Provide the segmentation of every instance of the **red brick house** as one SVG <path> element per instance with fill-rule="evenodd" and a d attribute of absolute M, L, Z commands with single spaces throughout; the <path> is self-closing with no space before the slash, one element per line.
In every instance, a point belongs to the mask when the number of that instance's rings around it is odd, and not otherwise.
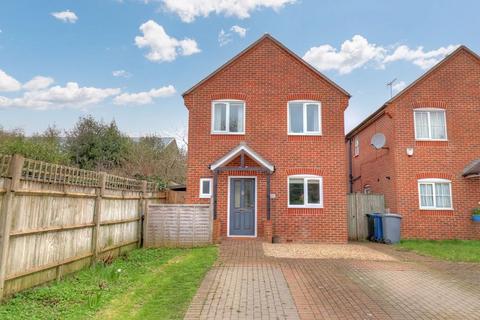
<path fill-rule="evenodd" d="M 480 196 L 480 137 L 479 133 L 480 115 L 480 57 L 463 45 L 394 97 L 347 134 L 347 150 L 350 155 L 350 172 L 349 181 L 351 192 L 371 192 L 384 194 L 387 207 L 403 216 L 402 225 L 402 236 L 408 238 L 445 239 L 480 239 L 480 225 L 471 221 L 472 209 L 479 206 Z M 384 135 L 386 142 L 383 147 L 375 148 L 371 145 L 371 139 L 377 132 Z"/>
<path fill-rule="evenodd" d="M 187 203 L 213 203 L 214 217 L 214 238 L 237 237 L 265 237 L 268 241 L 275 235 L 280 241 L 311 242 L 321 241 L 343 243 L 347 241 L 346 188 L 344 180 L 346 173 L 346 158 L 344 148 L 344 111 L 348 104 L 349 94 L 300 58 L 271 36 L 267 34 L 183 94 L 185 104 L 189 112 L 189 139 L 187 185 Z"/>

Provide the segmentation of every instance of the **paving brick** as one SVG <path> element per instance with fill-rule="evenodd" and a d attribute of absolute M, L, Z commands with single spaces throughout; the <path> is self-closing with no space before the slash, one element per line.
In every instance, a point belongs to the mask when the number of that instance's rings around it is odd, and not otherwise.
<path fill-rule="evenodd" d="M 280 265 L 273 259 L 264 256 L 261 242 L 256 240 L 223 241 L 220 247 L 220 257 L 214 267 L 206 276 L 186 315 L 185 319 L 299 319 L 298 313 L 294 303 Z"/>
<path fill-rule="evenodd" d="M 229 240 L 222 243 L 220 247 L 220 257 L 213 268 L 207 275 L 191 304 L 185 319 L 443 319 L 480 319 L 480 264 L 456 263 L 441 261 L 395 250 L 388 246 L 375 244 L 365 244 L 371 248 L 392 255 L 395 261 L 372 261 L 345 259 L 278 259 L 264 256 L 261 243 L 257 240 Z"/>

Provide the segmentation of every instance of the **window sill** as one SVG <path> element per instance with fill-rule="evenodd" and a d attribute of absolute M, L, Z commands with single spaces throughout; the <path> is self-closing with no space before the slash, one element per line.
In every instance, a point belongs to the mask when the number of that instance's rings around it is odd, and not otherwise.
<path fill-rule="evenodd" d="M 290 136 L 320 136 L 323 134 L 320 132 L 315 132 L 307 133 L 309 132 L 298 133 L 294 133 L 288 132 L 287 134 Z"/>
<path fill-rule="evenodd" d="M 448 141 L 448 139 L 437 139 L 421 138 L 415 138 L 415 141 Z"/>
<path fill-rule="evenodd" d="M 245 132 L 237 132 L 239 133 L 235 132 L 211 132 L 211 135 L 245 135 Z"/>
<path fill-rule="evenodd" d="M 420 211 L 454 211 L 454 209 L 452 208 L 419 208 Z"/>
<path fill-rule="evenodd" d="M 310 206 L 301 205 L 295 206 L 297 205 L 288 205 L 288 209 L 323 209 L 323 205 L 308 205 Z"/>
<path fill-rule="evenodd" d="M 200 195 L 199 198 L 202 199 L 210 199 L 211 197 L 211 195 Z"/>

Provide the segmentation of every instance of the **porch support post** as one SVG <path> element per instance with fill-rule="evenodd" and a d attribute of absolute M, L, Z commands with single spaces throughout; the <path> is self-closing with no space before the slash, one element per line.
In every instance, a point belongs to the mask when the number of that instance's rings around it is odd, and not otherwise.
<path fill-rule="evenodd" d="M 240 165 L 243 169 L 245 166 L 245 155 L 242 151 L 240 158 L 240 163 L 241 163 Z"/>
<path fill-rule="evenodd" d="M 267 220 L 269 221 L 271 218 L 271 207 L 270 190 L 270 185 L 271 175 L 269 172 L 266 177 L 267 181 L 266 191 L 267 195 Z"/>
<path fill-rule="evenodd" d="M 213 186 L 212 196 L 213 198 L 213 219 L 216 220 L 217 218 L 217 193 L 218 175 L 218 171 L 214 169 Z"/>

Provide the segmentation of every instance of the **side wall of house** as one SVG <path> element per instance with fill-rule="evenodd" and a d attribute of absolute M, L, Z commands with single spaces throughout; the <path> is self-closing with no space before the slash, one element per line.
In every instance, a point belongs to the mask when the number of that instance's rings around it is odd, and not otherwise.
<path fill-rule="evenodd" d="M 397 211 L 403 215 L 403 236 L 411 238 L 446 239 L 458 238 L 463 239 L 480 238 L 480 226 L 471 221 L 471 213 L 473 208 L 479 205 L 480 197 L 480 178 L 467 179 L 462 176 L 462 171 L 472 160 L 480 158 L 480 142 L 478 132 L 480 120 L 480 62 L 467 52 L 461 50 L 457 55 L 429 75 L 397 100 L 392 107 L 396 126 L 395 135 L 396 146 L 395 153 L 395 161 L 397 192 Z M 413 108 L 440 108 L 446 111 L 448 141 L 415 141 Z M 452 181 L 452 200 L 454 210 L 420 210 L 417 180 L 423 178 L 445 178 Z M 414 155 L 410 157 L 406 155 L 406 148 L 414 148 Z"/>
<path fill-rule="evenodd" d="M 343 113 L 349 99 L 337 89 L 310 70 L 272 41 L 263 41 L 185 97 L 185 102 L 189 109 L 189 144 L 187 186 L 187 203 L 208 203 L 210 199 L 199 199 L 199 178 L 213 176 L 208 166 L 220 158 L 235 147 L 242 141 L 275 166 L 275 171 L 271 178 L 271 193 L 276 196 L 272 201 L 272 215 L 273 235 L 279 236 L 282 241 L 314 242 L 316 241 L 347 242 L 346 190 L 345 177 L 346 160 L 344 149 L 344 124 Z M 288 198 L 287 191 L 287 177 L 294 174 L 317 174 L 323 176 L 324 209 L 287 209 Z M 211 102 L 217 99 L 237 99 L 246 101 L 246 129 L 244 135 L 211 135 Z M 289 100 L 309 100 L 321 101 L 322 136 L 287 136 L 287 104 Z M 224 238 L 227 233 L 227 175 L 240 175 L 234 172 L 227 174 L 223 173 L 219 178 L 218 189 L 218 217 L 221 229 L 220 233 Z M 259 175 L 258 186 L 258 236 L 263 237 L 263 227 L 266 217 L 266 201 L 265 176 Z M 246 175 L 255 175 L 254 173 L 242 172 Z"/>
<path fill-rule="evenodd" d="M 368 185 L 371 192 L 385 195 L 385 206 L 392 211 L 397 211 L 396 196 L 394 152 L 395 148 L 394 129 L 394 121 L 388 109 L 384 114 L 356 135 L 352 137 L 352 165 L 353 187 L 353 192 L 363 192 Z M 371 144 L 371 138 L 377 133 L 383 133 L 386 138 L 386 143 L 384 148 L 376 150 Z M 354 142 L 355 138 L 359 139 L 360 146 L 359 155 L 355 157 L 354 148 L 355 150 Z M 347 150 L 349 145 L 347 140 Z"/>

